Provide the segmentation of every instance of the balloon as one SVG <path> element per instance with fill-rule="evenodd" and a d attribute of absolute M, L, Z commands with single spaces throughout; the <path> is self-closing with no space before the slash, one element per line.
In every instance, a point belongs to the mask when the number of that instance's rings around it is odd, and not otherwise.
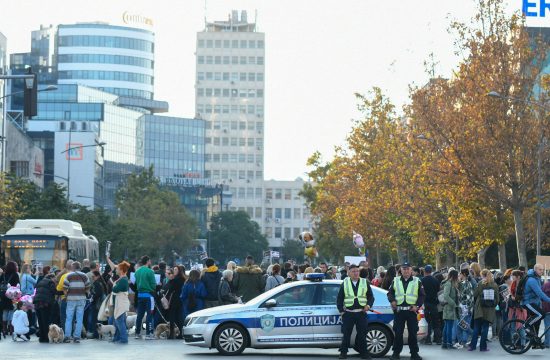
<path fill-rule="evenodd" d="M 365 245 L 364 240 L 361 234 L 357 233 L 354 230 L 353 233 L 353 243 L 354 245 L 358 250 L 360 256 L 364 256 L 366 252 L 366 248 Z"/>
<path fill-rule="evenodd" d="M 315 246 L 315 241 L 311 232 L 305 231 L 305 232 L 300 233 L 299 238 L 304 246 L 304 255 L 310 259 L 318 256 L 318 254 L 317 250 Z"/>

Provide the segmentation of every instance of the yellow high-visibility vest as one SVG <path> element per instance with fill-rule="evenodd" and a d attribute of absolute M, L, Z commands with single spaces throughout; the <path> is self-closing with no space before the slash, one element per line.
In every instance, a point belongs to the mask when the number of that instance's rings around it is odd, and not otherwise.
<path fill-rule="evenodd" d="M 409 305 L 415 305 L 417 301 L 420 284 L 420 280 L 416 277 L 412 277 L 412 281 L 408 284 L 406 293 L 403 284 L 400 277 L 395 277 L 393 282 L 393 286 L 395 293 L 395 297 L 397 305 L 401 305 L 406 302 Z"/>
<path fill-rule="evenodd" d="M 348 308 L 354 306 L 354 300 L 357 299 L 360 306 L 367 306 L 367 293 L 368 287 L 366 279 L 360 277 L 358 284 L 357 295 L 354 294 L 353 287 L 351 279 L 348 277 L 344 279 L 344 305 Z"/>

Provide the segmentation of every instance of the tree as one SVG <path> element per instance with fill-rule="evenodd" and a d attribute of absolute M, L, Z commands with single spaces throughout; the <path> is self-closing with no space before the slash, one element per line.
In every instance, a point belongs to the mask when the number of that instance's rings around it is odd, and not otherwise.
<path fill-rule="evenodd" d="M 196 221 L 181 204 L 177 194 L 159 186 L 159 181 L 154 175 L 152 166 L 140 173 L 130 175 L 126 185 L 117 190 L 116 203 L 119 210 L 119 216 L 115 224 L 119 229 L 120 235 L 113 244 L 113 253 L 118 254 L 124 254 L 131 258 L 136 258 L 146 254 L 153 257 L 166 258 L 170 257 L 173 249 L 182 254 L 192 243 L 198 232 Z"/>
<path fill-rule="evenodd" d="M 242 258 L 247 255 L 252 255 L 257 261 L 263 257 L 263 251 L 268 249 L 268 243 L 266 238 L 261 233 L 259 225 L 250 219 L 249 215 L 243 211 L 223 211 L 218 214 L 213 216 L 210 228 L 210 238 L 209 236 L 211 256 L 220 261 L 231 260 L 237 258 Z"/>
<path fill-rule="evenodd" d="M 281 249 L 282 257 L 287 260 L 292 259 L 299 261 L 304 258 L 304 247 L 301 241 L 292 239 L 286 239 L 283 241 L 283 245 Z"/>
<path fill-rule="evenodd" d="M 421 136 L 431 140 L 427 144 L 445 160 L 447 170 L 482 194 L 495 209 L 510 210 L 514 220 L 519 264 L 527 267 L 526 240 L 524 228 L 524 211 L 535 204 L 536 166 L 537 153 L 540 136 L 548 136 L 550 127 L 542 125 L 539 111 L 528 103 L 547 99 L 547 94 L 539 85 L 539 77 L 545 62 L 547 48 L 541 40 L 530 38 L 519 15 L 506 16 L 501 0 L 478 0 L 478 11 L 471 25 L 455 23 L 451 26 L 456 32 L 457 54 L 462 54 L 463 58 L 452 80 L 431 82 L 428 86 L 415 90 L 412 95 L 412 123 L 416 137 Z M 496 91 L 506 97 L 501 99 L 490 98 L 486 95 L 492 91 Z M 546 169 L 549 162 L 546 156 L 543 164 Z M 520 99 L 520 101 L 510 101 L 505 99 Z"/>

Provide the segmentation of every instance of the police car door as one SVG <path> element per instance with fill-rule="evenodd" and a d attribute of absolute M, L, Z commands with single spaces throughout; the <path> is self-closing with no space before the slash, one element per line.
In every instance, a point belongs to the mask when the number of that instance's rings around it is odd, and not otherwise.
<path fill-rule="evenodd" d="M 336 301 L 340 286 L 339 284 L 330 284 L 324 283 L 318 288 L 316 312 L 318 316 L 314 320 L 314 337 L 316 343 L 331 344 L 340 344 L 342 336 L 341 329 L 342 321 L 336 306 Z"/>
<path fill-rule="evenodd" d="M 256 334 L 256 347 L 270 347 L 276 345 L 283 345 L 288 347 L 297 346 L 302 346 L 312 342 L 314 338 L 312 322 L 311 318 L 314 312 L 313 302 L 315 291 L 315 284 L 303 282 L 304 283 L 285 289 L 273 296 L 258 308 L 257 319 L 259 323 Z M 270 301 L 272 305 L 275 299 L 275 306 L 269 306 Z"/>

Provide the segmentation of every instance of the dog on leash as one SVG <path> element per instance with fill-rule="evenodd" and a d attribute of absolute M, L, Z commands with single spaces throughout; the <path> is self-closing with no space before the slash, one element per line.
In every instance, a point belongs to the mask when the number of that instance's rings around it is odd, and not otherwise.
<path fill-rule="evenodd" d="M 100 323 L 97 323 L 97 330 L 99 335 L 99 339 L 103 340 L 102 339 L 106 336 L 109 335 L 112 340 L 116 330 L 114 325 L 104 325 Z"/>
<path fill-rule="evenodd" d="M 63 329 L 58 326 L 54 324 L 50 324 L 52 325 L 49 325 L 48 338 L 50 343 L 62 343 L 64 340 L 64 333 Z"/>
<path fill-rule="evenodd" d="M 170 334 L 170 328 L 169 324 L 163 323 L 158 325 L 157 326 L 154 334 L 157 339 L 168 339 L 168 338 Z M 174 325 L 174 336 L 176 337 L 180 335 L 180 331 L 178 327 Z"/>

